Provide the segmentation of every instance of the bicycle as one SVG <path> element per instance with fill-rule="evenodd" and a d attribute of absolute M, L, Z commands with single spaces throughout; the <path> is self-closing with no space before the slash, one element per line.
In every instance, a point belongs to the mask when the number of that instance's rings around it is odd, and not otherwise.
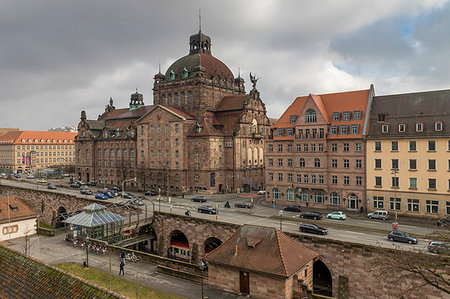
<path fill-rule="evenodd" d="M 128 253 L 125 255 L 125 259 L 131 261 L 136 262 L 140 260 L 139 257 L 134 254 L 134 252 L 130 253 Z"/>

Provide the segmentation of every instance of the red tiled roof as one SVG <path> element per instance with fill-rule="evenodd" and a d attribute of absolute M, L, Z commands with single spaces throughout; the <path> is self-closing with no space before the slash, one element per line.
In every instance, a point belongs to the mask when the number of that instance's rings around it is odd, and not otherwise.
<path fill-rule="evenodd" d="M 26 143 L 31 144 L 47 144 L 48 139 L 50 144 L 54 142 L 65 144 L 64 141 L 68 144 L 74 144 L 74 139 L 78 132 L 64 132 L 42 131 L 12 131 L 3 136 L 0 137 L 0 144 L 6 144 L 4 143 L 15 144 L 22 144 Z M 24 140 L 26 142 L 21 142 Z M 69 142 L 72 141 L 72 143 Z"/>
<path fill-rule="evenodd" d="M 296 273 L 305 265 L 319 255 L 319 254 L 303 246 L 299 243 L 295 241 L 282 232 L 275 228 L 250 225 L 246 224 L 234 233 L 231 237 L 210 253 L 203 259 L 209 262 L 236 268 L 245 269 L 252 271 L 265 273 L 283 277 L 289 277 Z"/>
<path fill-rule="evenodd" d="M 8 223 L 10 219 L 11 222 L 23 220 L 28 219 L 36 218 L 37 213 L 34 211 L 23 202 L 15 197 L 9 197 L 9 208 L 8 205 L 8 197 L 0 198 L 0 223 Z"/>

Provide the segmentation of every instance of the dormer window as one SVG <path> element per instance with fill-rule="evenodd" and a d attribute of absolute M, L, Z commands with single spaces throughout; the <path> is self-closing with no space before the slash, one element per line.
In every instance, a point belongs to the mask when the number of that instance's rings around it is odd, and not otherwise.
<path fill-rule="evenodd" d="M 398 129 L 399 132 L 405 132 L 406 130 L 406 124 L 399 124 Z"/>
<path fill-rule="evenodd" d="M 343 112 L 343 121 L 350 121 L 351 116 L 351 112 L 346 111 L 348 112 Z"/>
<path fill-rule="evenodd" d="M 338 112 L 334 112 L 332 115 L 332 120 L 335 121 L 339 121 L 340 119 L 340 113 Z"/>
<path fill-rule="evenodd" d="M 290 118 L 290 123 L 292 124 L 296 122 L 298 117 L 297 115 L 291 115 Z"/>
<path fill-rule="evenodd" d="M 175 72 L 172 70 L 171 70 L 169 74 L 169 81 L 171 81 L 175 80 L 176 76 Z"/>
<path fill-rule="evenodd" d="M 435 131 L 442 131 L 443 124 L 440 120 L 439 122 L 435 122 Z"/>
<path fill-rule="evenodd" d="M 356 120 L 361 120 L 362 112 L 363 111 L 354 111 L 353 114 L 353 119 Z"/>
<path fill-rule="evenodd" d="M 340 127 L 340 135 L 347 135 L 348 133 L 348 127 L 347 125 L 343 125 L 341 126 Z"/>
<path fill-rule="evenodd" d="M 308 123 L 313 123 L 317 122 L 317 118 L 315 110 L 311 109 L 310 109 L 306 111 L 305 116 L 305 122 Z"/>
<path fill-rule="evenodd" d="M 330 135 L 337 135 L 337 132 L 338 126 L 334 125 L 330 127 Z"/>
<path fill-rule="evenodd" d="M 416 123 L 416 132 L 423 132 L 423 127 L 424 127 L 423 123 Z"/>
<path fill-rule="evenodd" d="M 378 121 L 380 122 L 385 121 L 385 115 L 383 114 L 378 114 Z"/>
<path fill-rule="evenodd" d="M 388 133 L 389 131 L 389 125 L 382 125 L 381 129 L 382 133 Z"/>
<path fill-rule="evenodd" d="M 282 128 L 278 128 L 277 131 L 277 136 L 279 137 L 283 137 L 284 135 L 284 129 Z"/>
<path fill-rule="evenodd" d="M 185 79 L 189 77 L 189 72 L 186 68 L 185 66 L 182 73 L 183 78 Z"/>

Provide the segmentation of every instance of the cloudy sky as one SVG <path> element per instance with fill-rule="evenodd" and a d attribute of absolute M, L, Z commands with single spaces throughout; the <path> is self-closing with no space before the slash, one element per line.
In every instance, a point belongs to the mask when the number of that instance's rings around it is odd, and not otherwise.
<path fill-rule="evenodd" d="M 1 0 L 0 8 L 0 127 L 13 127 L 25 130 L 44 130 L 57 126 L 74 126 L 78 124 L 81 110 L 86 110 L 89 119 L 96 119 L 112 96 L 116 107 L 126 107 L 136 87 L 143 93 L 145 104 L 152 104 L 152 77 L 157 73 L 159 60 L 163 72 L 177 59 L 188 54 L 189 36 L 198 32 L 198 8 L 202 10 L 202 32 L 212 37 L 212 55 L 222 60 L 236 76 L 239 66 L 248 91 L 252 87 L 247 73 L 251 72 L 261 78 L 257 86 L 266 105 L 269 117 L 278 118 L 296 96 L 354 90 L 367 89 L 372 82 L 378 95 L 450 88 L 450 0 L 382 0 L 286 1 L 279 0 L 185 1 L 82 0 L 72 1 L 33 1 Z"/>

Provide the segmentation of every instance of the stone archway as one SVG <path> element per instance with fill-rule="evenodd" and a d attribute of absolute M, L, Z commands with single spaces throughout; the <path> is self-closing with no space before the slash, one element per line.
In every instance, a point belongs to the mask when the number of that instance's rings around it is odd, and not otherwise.
<path fill-rule="evenodd" d="M 170 240 L 167 255 L 170 259 L 171 258 L 188 262 L 192 261 L 191 260 L 191 254 L 189 246 L 189 242 L 185 234 L 179 230 L 175 230 L 171 232 L 169 240 Z"/>
<path fill-rule="evenodd" d="M 157 241 L 157 236 L 155 231 L 153 227 L 149 224 L 140 227 L 139 232 L 139 236 L 148 236 L 148 239 L 145 240 L 139 243 L 138 244 L 138 250 L 151 253 L 153 254 L 157 254 L 157 250 L 158 246 Z"/>
<path fill-rule="evenodd" d="M 55 220 L 55 224 L 54 227 L 57 229 L 61 228 L 66 227 L 66 225 L 63 221 L 67 219 L 68 214 L 66 210 L 63 206 L 62 206 L 58 208 L 57 216 Z"/>
<path fill-rule="evenodd" d="M 332 297 L 332 276 L 330 271 L 328 267 L 320 260 L 315 261 L 313 265 L 313 290 L 314 294 L 322 295 Z"/>
<path fill-rule="evenodd" d="M 222 241 L 220 239 L 213 237 L 211 237 L 205 240 L 202 253 L 205 255 L 209 253 L 215 249 L 222 244 Z"/>

